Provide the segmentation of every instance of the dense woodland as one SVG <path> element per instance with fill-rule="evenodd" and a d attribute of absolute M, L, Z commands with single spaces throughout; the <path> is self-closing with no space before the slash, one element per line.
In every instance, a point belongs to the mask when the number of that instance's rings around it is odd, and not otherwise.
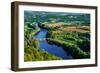
<path fill-rule="evenodd" d="M 46 39 L 47 40 L 49 44 L 56 44 L 57 46 L 61 46 L 64 50 L 69 52 L 72 55 L 74 59 L 77 59 L 90 58 L 90 14 L 74 13 L 55 12 L 46 12 L 30 11 L 24 11 L 24 42 L 24 60 L 27 61 L 38 61 L 55 60 L 62 60 L 62 58 L 56 56 L 44 50 L 40 50 L 39 47 L 39 40 L 33 37 L 35 35 L 39 32 L 41 28 L 47 30 Z"/>

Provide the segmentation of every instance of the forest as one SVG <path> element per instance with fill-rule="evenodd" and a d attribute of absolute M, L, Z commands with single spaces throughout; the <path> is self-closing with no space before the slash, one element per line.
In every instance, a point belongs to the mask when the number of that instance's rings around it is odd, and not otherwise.
<path fill-rule="evenodd" d="M 53 12 L 35 11 L 24 11 L 24 61 L 41 61 L 56 60 L 73 59 L 85 59 L 90 58 L 90 14 L 82 13 L 76 13 L 58 12 Z M 60 52 L 59 49 L 65 52 L 66 54 L 64 54 L 62 53 L 64 52 Z M 60 55 L 61 53 L 64 55 Z M 58 52 L 58 53 L 55 52 L 59 51 Z M 69 55 L 67 55 L 68 52 Z"/>

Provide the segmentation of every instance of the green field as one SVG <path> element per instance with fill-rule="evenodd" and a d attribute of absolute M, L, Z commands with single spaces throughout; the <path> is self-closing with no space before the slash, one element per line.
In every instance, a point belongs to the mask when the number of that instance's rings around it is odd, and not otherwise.
<path fill-rule="evenodd" d="M 40 43 L 38 39 L 33 37 L 42 30 L 40 29 L 44 29 L 47 30 L 46 39 L 49 44 L 54 44 L 61 47 L 67 52 L 69 52 L 73 59 L 77 59 L 90 58 L 90 15 L 88 14 L 73 13 L 53 12 L 49 12 L 29 11 L 25 11 L 24 14 L 24 48 L 24 61 L 39 61 L 56 60 L 62 60 L 64 59 L 48 52 L 43 49 L 41 50 L 39 49 L 40 45 Z"/>

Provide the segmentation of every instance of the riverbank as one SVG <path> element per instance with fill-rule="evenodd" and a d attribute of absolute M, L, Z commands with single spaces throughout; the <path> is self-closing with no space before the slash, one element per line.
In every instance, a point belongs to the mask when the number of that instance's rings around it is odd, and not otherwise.
<path fill-rule="evenodd" d="M 90 57 L 89 54 L 81 50 L 77 45 L 67 42 L 62 41 L 55 39 L 47 38 L 48 43 L 55 44 L 59 46 L 63 47 L 64 50 L 70 53 L 73 57 L 73 58 L 77 59 L 84 58 L 89 58 Z"/>
<path fill-rule="evenodd" d="M 27 29 L 25 29 L 24 34 L 24 60 L 25 62 L 34 61 L 46 61 L 50 60 L 48 61 L 53 60 L 61 60 L 61 58 L 49 53 L 48 52 L 44 50 L 40 50 L 39 48 L 39 44 L 40 44 L 38 39 L 33 37 L 34 36 L 39 32 L 40 32 L 40 28 L 34 29 L 27 26 Z"/>

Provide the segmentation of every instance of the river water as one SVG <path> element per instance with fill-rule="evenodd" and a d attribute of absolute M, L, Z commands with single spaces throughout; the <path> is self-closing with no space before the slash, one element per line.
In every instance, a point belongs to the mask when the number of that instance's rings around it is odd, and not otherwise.
<path fill-rule="evenodd" d="M 61 47 L 58 46 L 54 44 L 50 44 L 45 40 L 41 40 L 39 41 L 40 45 L 40 49 L 39 47 L 40 50 L 43 49 L 48 52 L 63 59 L 72 59 L 72 56 Z M 43 29 L 41 29 L 40 32 L 38 32 L 35 36 L 35 38 L 40 39 L 46 38 L 46 36 L 47 30 Z"/>

